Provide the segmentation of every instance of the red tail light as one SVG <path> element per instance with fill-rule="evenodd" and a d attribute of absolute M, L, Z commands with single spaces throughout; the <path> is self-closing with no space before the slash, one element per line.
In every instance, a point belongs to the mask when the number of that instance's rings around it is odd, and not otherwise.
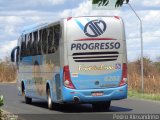
<path fill-rule="evenodd" d="M 68 88 L 75 89 L 75 88 L 71 80 L 70 75 L 69 66 L 64 66 L 63 73 L 63 80 L 64 86 L 66 86 Z"/>
<path fill-rule="evenodd" d="M 125 63 L 123 63 L 122 72 L 122 78 L 120 82 L 119 86 L 123 86 L 123 85 L 127 84 L 127 64 Z"/>

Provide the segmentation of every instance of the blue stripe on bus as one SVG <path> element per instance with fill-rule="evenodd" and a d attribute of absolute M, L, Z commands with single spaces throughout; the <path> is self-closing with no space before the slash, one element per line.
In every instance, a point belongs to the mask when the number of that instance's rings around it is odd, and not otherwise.
<path fill-rule="evenodd" d="M 75 20 L 76 22 L 79 27 L 83 30 L 84 30 L 84 27 L 82 23 L 76 19 Z"/>

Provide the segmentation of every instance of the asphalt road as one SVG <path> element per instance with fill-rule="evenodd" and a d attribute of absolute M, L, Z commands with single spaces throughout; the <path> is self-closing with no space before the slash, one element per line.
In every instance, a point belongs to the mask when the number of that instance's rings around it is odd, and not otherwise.
<path fill-rule="evenodd" d="M 92 110 L 92 106 L 88 104 L 82 105 L 78 105 L 62 106 L 57 110 L 52 110 L 52 111 L 47 109 L 47 103 L 44 101 L 37 100 L 33 100 L 33 102 L 31 105 L 27 104 L 24 103 L 24 98 L 18 95 L 16 84 L 0 84 L 0 95 L 3 95 L 5 100 L 4 99 L 5 102 L 2 108 L 2 109 L 12 113 L 14 114 L 18 114 L 21 118 L 31 120 L 37 120 L 35 119 L 42 120 L 50 120 L 54 118 L 54 120 L 60 120 L 65 118 L 65 120 L 85 120 L 85 119 L 89 120 L 106 119 L 107 116 L 112 117 L 111 114 L 128 113 L 132 113 L 130 114 L 137 113 L 147 113 L 145 114 L 151 113 L 149 114 L 155 113 L 160 114 L 160 102 L 151 101 L 145 100 L 141 100 L 129 98 L 124 100 L 112 101 L 111 106 L 109 111 L 103 112 L 93 112 Z"/>

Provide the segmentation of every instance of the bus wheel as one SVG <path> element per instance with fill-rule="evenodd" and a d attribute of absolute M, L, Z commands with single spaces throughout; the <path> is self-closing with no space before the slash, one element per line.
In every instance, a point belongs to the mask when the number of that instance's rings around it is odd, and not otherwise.
<path fill-rule="evenodd" d="M 26 97 L 25 98 L 25 103 L 27 104 L 31 104 L 32 102 L 32 98 L 27 97 L 25 94 L 25 87 L 23 81 L 21 86 L 22 90 L 22 96 Z"/>
<path fill-rule="evenodd" d="M 26 96 L 25 95 L 25 100 L 26 104 L 31 104 L 32 102 L 32 98 L 30 98 Z"/>
<path fill-rule="evenodd" d="M 25 89 L 23 81 L 21 84 L 22 96 L 25 96 Z"/>
<path fill-rule="evenodd" d="M 93 103 L 92 106 L 93 110 L 96 111 L 108 111 L 110 107 L 111 101 L 106 101 L 108 102 L 98 103 Z"/>
<path fill-rule="evenodd" d="M 47 92 L 47 97 L 48 103 L 48 107 L 51 111 L 54 107 L 54 103 L 52 102 L 50 90 L 48 87 Z"/>

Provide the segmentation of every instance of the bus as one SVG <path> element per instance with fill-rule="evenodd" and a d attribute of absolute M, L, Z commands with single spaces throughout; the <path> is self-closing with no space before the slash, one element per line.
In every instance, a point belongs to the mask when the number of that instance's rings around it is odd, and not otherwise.
<path fill-rule="evenodd" d="M 16 63 L 18 76 L 17 79 L 17 83 L 19 94 L 20 95 L 24 96 L 26 104 L 30 104 L 32 101 L 32 99 L 37 99 L 46 100 L 49 109 L 55 109 L 58 104 L 92 104 L 92 108 L 96 110 L 109 110 L 112 100 L 119 100 L 127 98 L 127 57 L 126 46 L 125 31 L 123 22 L 121 17 L 117 16 L 82 16 L 80 17 L 71 17 L 67 18 L 54 22 L 40 25 L 24 30 L 19 38 L 17 46 L 12 50 L 11 55 L 11 61 Z"/>

